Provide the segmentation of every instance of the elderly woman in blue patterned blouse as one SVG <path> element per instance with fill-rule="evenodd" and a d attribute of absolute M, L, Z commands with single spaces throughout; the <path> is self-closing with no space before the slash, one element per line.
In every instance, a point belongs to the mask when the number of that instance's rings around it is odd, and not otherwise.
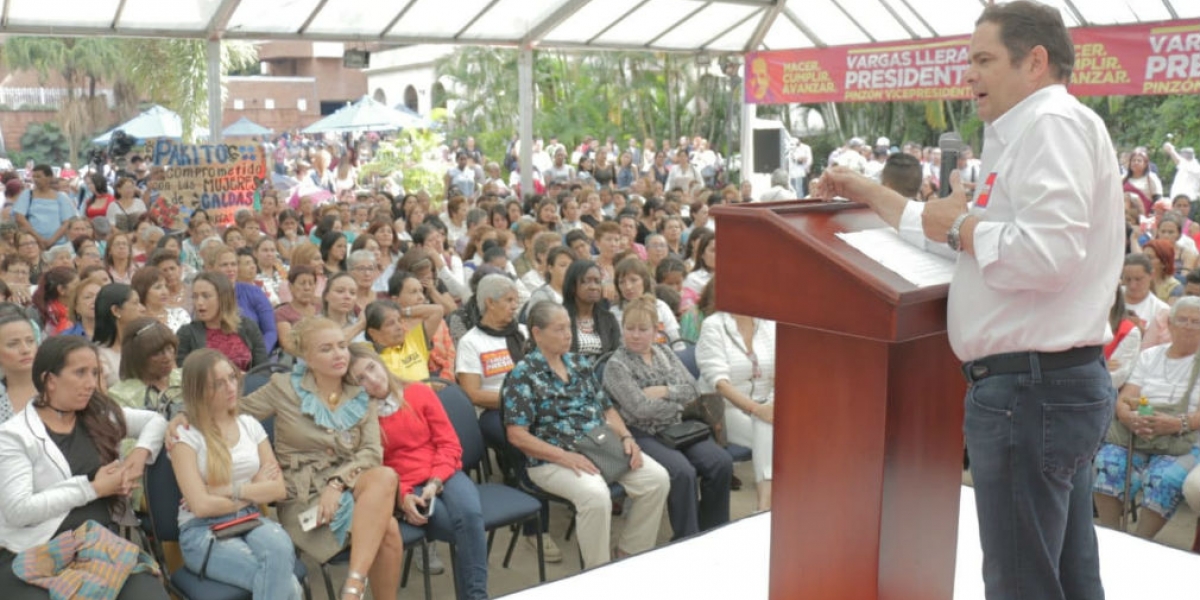
<path fill-rule="evenodd" d="M 621 437 L 632 468 L 617 479 L 634 502 L 617 544 L 618 558 L 650 549 L 654 546 L 669 485 L 668 472 L 649 456 L 644 456 L 622 419 L 603 392 L 588 360 L 570 353 L 572 330 L 570 318 L 563 306 L 544 300 L 529 310 L 528 321 L 537 348 L 525 356 L 508 375 L 501 393 L 508 440 L 528 457 L 528 474 L 531 481 L 548 492 L 564 497 L 575 504 L 579 543 L 585 566 L 590 568 L 610 561 L 611 500 L 609 488 L 596 465 L 575 449 L 575 441 L 592 429 L 606 423 Z"/>
<path fill-rule="evenodd" d="M 699 397 L 695 380 L 672 350 L 655 342 L 658 331 L 656 297 L 648 295 L 626 303 L 622 314 L 623 346 L 615 351 L 604 370 L 604 387 L 641 448 L 666 468 L 671 480 L 668 513 L 675 539 L 680 539 L 728 522 L 730 513 L 730 490 L 733 469 L 731 456 L 710 437 L 680 450 L 668 447 L 654 436 L 668 426 L 680 423 L 683 407 Z M 701 481 L 699 501 L 696 493 L 698 475 Z"/>

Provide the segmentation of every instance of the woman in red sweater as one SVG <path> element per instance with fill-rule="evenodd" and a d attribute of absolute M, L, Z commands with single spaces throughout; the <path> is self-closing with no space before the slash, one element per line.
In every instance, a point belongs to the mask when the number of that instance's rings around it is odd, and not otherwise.
<path fill-rule="evenodd" d="M 431 538 L 454 543 L 456 553 L 456 588 L 459 600 L 487 599 L 487 546 L 479 496 L 474 483 L 461 470 L 462 449 L 456 433 L 439 399 L 429 387 L 420 383 L 405 384 L 391 374 L 378 355 L 366 344 L 353 344 L 351 348 L 350 376 L 374 399 L 380 401 L 379 420 L 384 453 L 383 464 L 394 469 L 399 477 L 398 505 L 407 524 L 426 528 Z"/>

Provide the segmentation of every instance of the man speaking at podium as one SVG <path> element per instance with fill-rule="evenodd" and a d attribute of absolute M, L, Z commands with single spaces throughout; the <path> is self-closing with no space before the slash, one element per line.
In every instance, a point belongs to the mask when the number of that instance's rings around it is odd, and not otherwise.
<path fill-rule="evenodd" d="M 948 336 L 968 380 L 964 430 L 970 457 L 984 558 L 983 569 L 987 600 L 1103 600 L 1092 512 L 1092 459 L 1113 414 L 1115 396 L 1100 349 L 1112 336 L 1107 320 L 1122 264 L 1123 206 L 1115 153 L 1103 121 L 1066 91 L 1074 63 L 1073 43 L 1058 10 L 1030 1 L 989 5 L 978 20 L 970 44 L 970 65 L 965 75 L 986 126 L 980 183 L 971 202 L 961 190 L 924 204 L 903 197 L 842 168 L 830 168 L 818 185 L 820 197 L 840 196 L 866 203 L 910 242 L 958 254 L 949 293 Z"/>

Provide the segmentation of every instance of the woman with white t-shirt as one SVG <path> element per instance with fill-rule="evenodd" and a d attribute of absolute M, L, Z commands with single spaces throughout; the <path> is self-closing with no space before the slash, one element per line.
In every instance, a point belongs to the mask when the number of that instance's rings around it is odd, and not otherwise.
<path fill-rule="evenodd" d="M 258 513 L 257 505 L 284 499 L 287 494 L 280 468 L 262 425 L 251 416 L 237 414 L 241 385 L 238 368 L 226 357 L 213 349 L 200 349 L 191 353 L 183 363 L 182 385 L 184 401 L 191 426 L 177 429 L 179 441 L 170 452 L 173 469 L 185 501 L 179 512 L 180 546 L 187 569 L 204 577 L 251 591 L 254 599 L 301 598 L 302 590 L 294 574 L 295 550 L 289 535 L 278 522 L 258 516 L 259 526 L 240 536 L 217 540 L 211 526 Z"/>
<path fill-rule="evenodd" d="M 1200 361 L 1200 298 L 1186 297 L 1178 300 L 1170 311 L 1169 325 L 1172 342 L 1142 352 L 1116 403 L 1113 428 L 1095 458 L 1094 502 L 1102 525 L 1117 528 L 1126 499 L 1141 492 L 1141 510 L 1137 520 L 1137 536 L 1152 539 L 1173 515 L 1181 500 L 1184 481 L 1200 460 L 1196 431 L 1200 429 Z M 1132 474 L 1128 476 L 1130 450 L 1114 433 L 1122 434 L 1126 440 L 1135 435 L 1139 441 L 1132 454 Z M 1142 399 L 1146 400 L 1153 414 L 1143 415 L 1139 408 Z M 1104 389 L 1097 389 L 1098 398 L 1104 396 Z"/>
<path fill-rule="evenodd" d="M 464 335 L 459 342 L 456 357 L 455 373 L 463 390 L 481 413 L 479 421 L 486 442 L 496 447 L 503 444 L 503 433 L 499 415 L 500 389 L 507 374 L 523 356 L 527 334 L 516 318 L 519 302 L 519 296 L 515 281 L 504 275 L 486 275 L 480 280 L 471 302 L 475 302 L 481 316 L 477 324 Z"/>
<path fill-rule="evenodd" d="M 1167 318 L 1171 308 L 1151 292 L 1153 268 L 1150 259 L 1142 252 L 1126 255 L 1121 280 L 1124 290 L 1126 307 L 1137 316 L 1142 333 L 1142 350 L 1172 341 L 1167 325 Z"/>

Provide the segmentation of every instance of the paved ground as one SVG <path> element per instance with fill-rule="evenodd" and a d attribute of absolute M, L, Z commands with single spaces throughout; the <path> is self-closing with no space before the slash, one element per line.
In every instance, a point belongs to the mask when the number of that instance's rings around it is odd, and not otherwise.
<path fill-rule="evenodd" d="M 489 588 L 493 597 L 515 592 L 537 584 L 536 554 L 531 546 L 519 541 L 509 569 L 501 567 L 504 551 L 509 539 L 507 530 L 497 533 L 489 566 Z M 578 547 L 573 536 L 571 541 L 564 541 L 563 537 L 568 525 L 569 513 L 559 505 L 552 506 L 550 534 L 563 551 L 564 560 L 556 564 L 547 563 L 547 579 L 554 580 L 569 576 L 580 570 Z M 1191 549 L 1198 516 L 1184 504 L 1155 541 L 1180 549 Z M 756 504 L 753 483 L 753 472 L 749 462 L 735 465 L 735 473 L 745 484 L 742 490 L 733 492 L 731 501 L 732 515 L 735 520 L 753 513 Z M 454 600 L 453 581 L 450 571 L 448 547 L 444 544 L 438 544 L 438 550 L 448 570 L 441 575 L 431 577 L 432 597 L 436 600 Z M 421 575 L 414 566 L 408 587 L 401 590 L 399 597 L 407 599 L 423 599 Z M 314 600 L 326 600 L 326 594 L 318 570 L 310 562 L 309 567 Z M 664 514 L 659 536 L 660 543 L 666 543 L 671 533 Z M 339 589 L 345 574 L 344 568 L 333 568 L 335 589 Z M 614 540 L 619 533 L 622 521 L 619 517 L 614 522 Z M 964 472 L 963 478 L 964 484 L 970 485 L 970 475 Z"/>

